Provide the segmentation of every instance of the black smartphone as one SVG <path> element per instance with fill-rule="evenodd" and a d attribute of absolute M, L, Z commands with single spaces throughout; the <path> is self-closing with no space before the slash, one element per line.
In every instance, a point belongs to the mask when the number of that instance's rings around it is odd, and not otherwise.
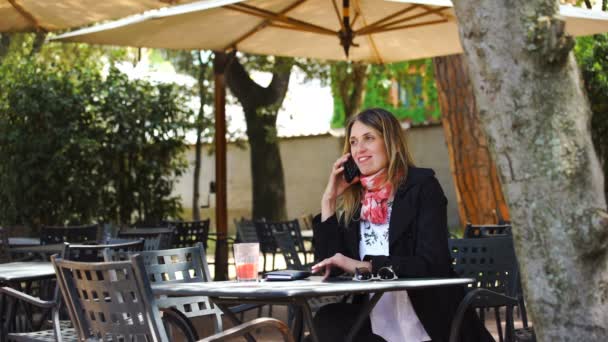
<path fill-rule="evenodd" d="M 345 179 L 347 183 L 351 183 L 355 177 L 359 176 L 360 172 L 357 166 L 352 157 L 349 157 L 347 161 L 343 164 L 344 170 L 344 179 Z"/>

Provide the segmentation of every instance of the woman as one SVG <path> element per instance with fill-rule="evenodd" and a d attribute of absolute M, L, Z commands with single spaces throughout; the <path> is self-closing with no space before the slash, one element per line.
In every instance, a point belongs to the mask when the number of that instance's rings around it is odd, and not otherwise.
<path fill-rule="evenodd" d="M 327 277 L 333 273 L 362 273 L 370 269 L 374 275 L 380 270 L 391 270 L 399 277 L 452 277 L 447 239 L 447 200 L 432 170 L 414 167 L 401 126 L 395 117 L 388 111 L 378 108 L 365 110 L 352 118 L 347 122 L 344 155 L 334 163 L 321 203 L 321 215 L 315 218 L 314 227 L 316 260 L 321 260 L 311 270 Z M 359 341 L 447 341 L 452 318 L 463 295 L 463 287 L 446 287 L 384 293 L 357 336 Z M 315 315 L 315 324 L 321 337 L 329 341 L 340 340 L 348 333 L 362 303 L 367 297 L 360 297 L 351 304 L 344 303 L 325 306 Z M 493 340 L 477 319 L 470 319 L 472 329 L 466 329 L 466 341 Z M 352 157 L 360 171 L 360 176 L 347 183 L 343 175 L 345 162 Z M 341 198 L 342 215 L 339 220 L 336 215 L 337 199 Z"/>

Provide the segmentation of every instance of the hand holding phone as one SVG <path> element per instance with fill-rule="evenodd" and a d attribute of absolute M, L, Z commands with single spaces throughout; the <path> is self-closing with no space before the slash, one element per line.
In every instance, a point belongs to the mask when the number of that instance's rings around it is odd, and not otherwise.
<path fill-rule="evenodd" d="M 344 170 L 344 178 L 346 182 L 350 184 L 354 179 L 355 178 L 360 175 L 360 172 L 357 166 L 352 157 L 349 157 L 347 161 L 343 164 Z"/>

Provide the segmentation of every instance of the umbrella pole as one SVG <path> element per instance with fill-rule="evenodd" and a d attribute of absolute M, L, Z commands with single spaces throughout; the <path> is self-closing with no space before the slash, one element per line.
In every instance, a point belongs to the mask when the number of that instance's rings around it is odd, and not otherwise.
<path fill-rule="evenodd" d="M 215 280 L 227 280 L 228 276 L 228 257 L 227 234 L 227 183 L 226 160 L 226 136 L 225 107 L 226 101 L 225 70 L 228 59 L 227 54 L 223 52 L 214 52 L 214 79 L 215 133 L 216 203 L 216 230 L 217 236 L 215 256 Z"/>

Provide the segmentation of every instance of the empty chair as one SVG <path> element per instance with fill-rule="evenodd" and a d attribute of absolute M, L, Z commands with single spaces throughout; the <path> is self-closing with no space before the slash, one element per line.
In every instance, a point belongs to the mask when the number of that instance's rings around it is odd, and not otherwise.
<path fill-rule="evenodd" d="M 95 243 L 99 240 L 101 231 L 99 225 L 86 225 L 82 226 L 42 226 L 40 234 L 40 241 L 41 245 L 53 244 L 66 242 L 71 243 Z"/>
<path fill-rule="evenodd" d="M 42 319 L 50 313 L 53 329 L 30 332 L 8 334 L 8 340 L 17 342 L 22 341 L 46 341 L 51 340 L 62 341 L 77 341 L 77 336 L 75 330 L 71 328 L 69 322 L 63 322 L 59 320 L 59 313 L 62 306 L 62 300 L 57 285 L 54 293 L 51 299 L 46 300 L 33 297 L 25 293 L 6 287 L 0 289 L 0 293 L 13 299 L 21 301 L 37 307 L 42 311 Z M 138 252 L 143 250 L 144 241 L 142 240 L 114 244 L 96 245 L 52 245 L 55 246 L 64 246 L 63 252 L 57 255 L 63 255 L 63 259 L 75 260 L 83 262 L 97 262 L 104 261 L 104 252 L 112 254 L 121 254 Z M 41 324 L 32 324 L 32 327 L 37 328 Z"/>
<path fill-rule="evenodd" d="M 276 254 L 279 252 L 277 243 L 275 239 L 273 229 L 269 222 L 263 221 L 254 221 L 254 226 L 256 230 L 258 241 L 260 245 L 260 251 L 263 255 L 263 259 L 264 263 L 263 268 L 263 272 L 266 272 L 266 258 L 267 254 L 272 254 L 272 265 L 271 269 L 275 269 L 275 262 Z"/>
<path fill-rule="evenodd" d="M 449 247 L 453 262 L 453 267 L 458 276 L 476 279 L 476 281 L 467 288 L 467 293 L 452 324 L 452 340 L 456 340 L 467 307 L 480 308 L 494 308 L 498 333 L 500 341 L 506 340 L 511 341 L 514 335 L 513 316 L 513 308 L 518 305 L 517 292 L 519 281 L 518 268 L 513 247 L 512 237 L 508 236 L 500 236 L 502 237 L 466 239 L 449 239 Z M 503 335 L 499 307 L 506 307 L 506 330 Z M 480 310 L 480 315 L 483 319 L 484 310 Z"/>
<path fill-rule="evenodd" d="M 234 222 L 236 227 L 237 233 L 237 237 L 236 242 L 249 243 L 255 242 L 259 242 L 257 232 L 254 224 L 252 220 L 248 220 L 242 217 L 241 220 L 235 220 Z"/>
<path fill-rule="evenodd" d="M 207 241 L 209 237 L 210 219 L 195 221 L 172 221 L 168 222 L 169 225 L 175 228 L 172 245 L 172 248 L 190 247 L 199 242 L 203 244 L 204 248 L 207 249 L 208 245 Z"/>
<path fill-rule="evenodd" d="M 464 237 L 467 238 L 479 238 L 502 237 L 512 237 L 512 228 L 510 224 L 488 225 L 473 225 L 469 223 L 465 226 Z M 528 327 L 527 313 L 523 295 L 523 290 L 520 279 L 518 277 L 517 292 L 516 297 L 517 297 L 519 304 L 518 306 L 524 328 Z"/>
<path fill-rule="evenodd" d="M 511 236 L 511 225 L 507 224 L 501 225 L 473 225 L 470 223 L 466 224 L 463 236 L 465 238 L 489 237 L 496 236 Z"/>
<path fill-rule="evenodd" d="M 311 253 L 305 247 L 304 240 L 302 236 L 300 225 L 298 219 L 288 221 L 270 222 L 265 223 L 271 228 L 273 232 L 277 232 L 284 231 L 288 232 L 291 236 L 295 250 L 299 254 L 303 254 L 304 258 L 304 263 L 307 263 L 307 255 Z"/>
<path fill-rule="evenodd" d="M 1 227 L 0 228 L 0 263 L 10 262 L 11 261 L 11 257 L 10 253 L 9 248 L 8 234 L 6 229 Z"/>
<path fill-rule="evenodd" d="M 135 240 L 144 239 L 144 250 L 155 250 L 172 248 L 171 247 L 174 237 L 174 228 L 132 228 L 118 231 L 117 238 Z"/>
<path fill-rule="evenodd" d="M 127 261 L 96 263 L 83 263 L 64 260 L 54 257 L 53 259 L 62 293 L 67 302 L 70 316 L 76 327 L 82 340 L 142 341 L 169 341 L 168 335 L 162 322 L 157 303 L 153 295 L 141 255 L 134 255 Z M 282 334 L 285 341 L 293 341 L 288 328 L 280 321 L 268 317 L 243 324 L 218 335 L 212 336 L 202 341 L 216 341 L 243 334 L 262 326 L 271 326 L 277 328 Z"/>

